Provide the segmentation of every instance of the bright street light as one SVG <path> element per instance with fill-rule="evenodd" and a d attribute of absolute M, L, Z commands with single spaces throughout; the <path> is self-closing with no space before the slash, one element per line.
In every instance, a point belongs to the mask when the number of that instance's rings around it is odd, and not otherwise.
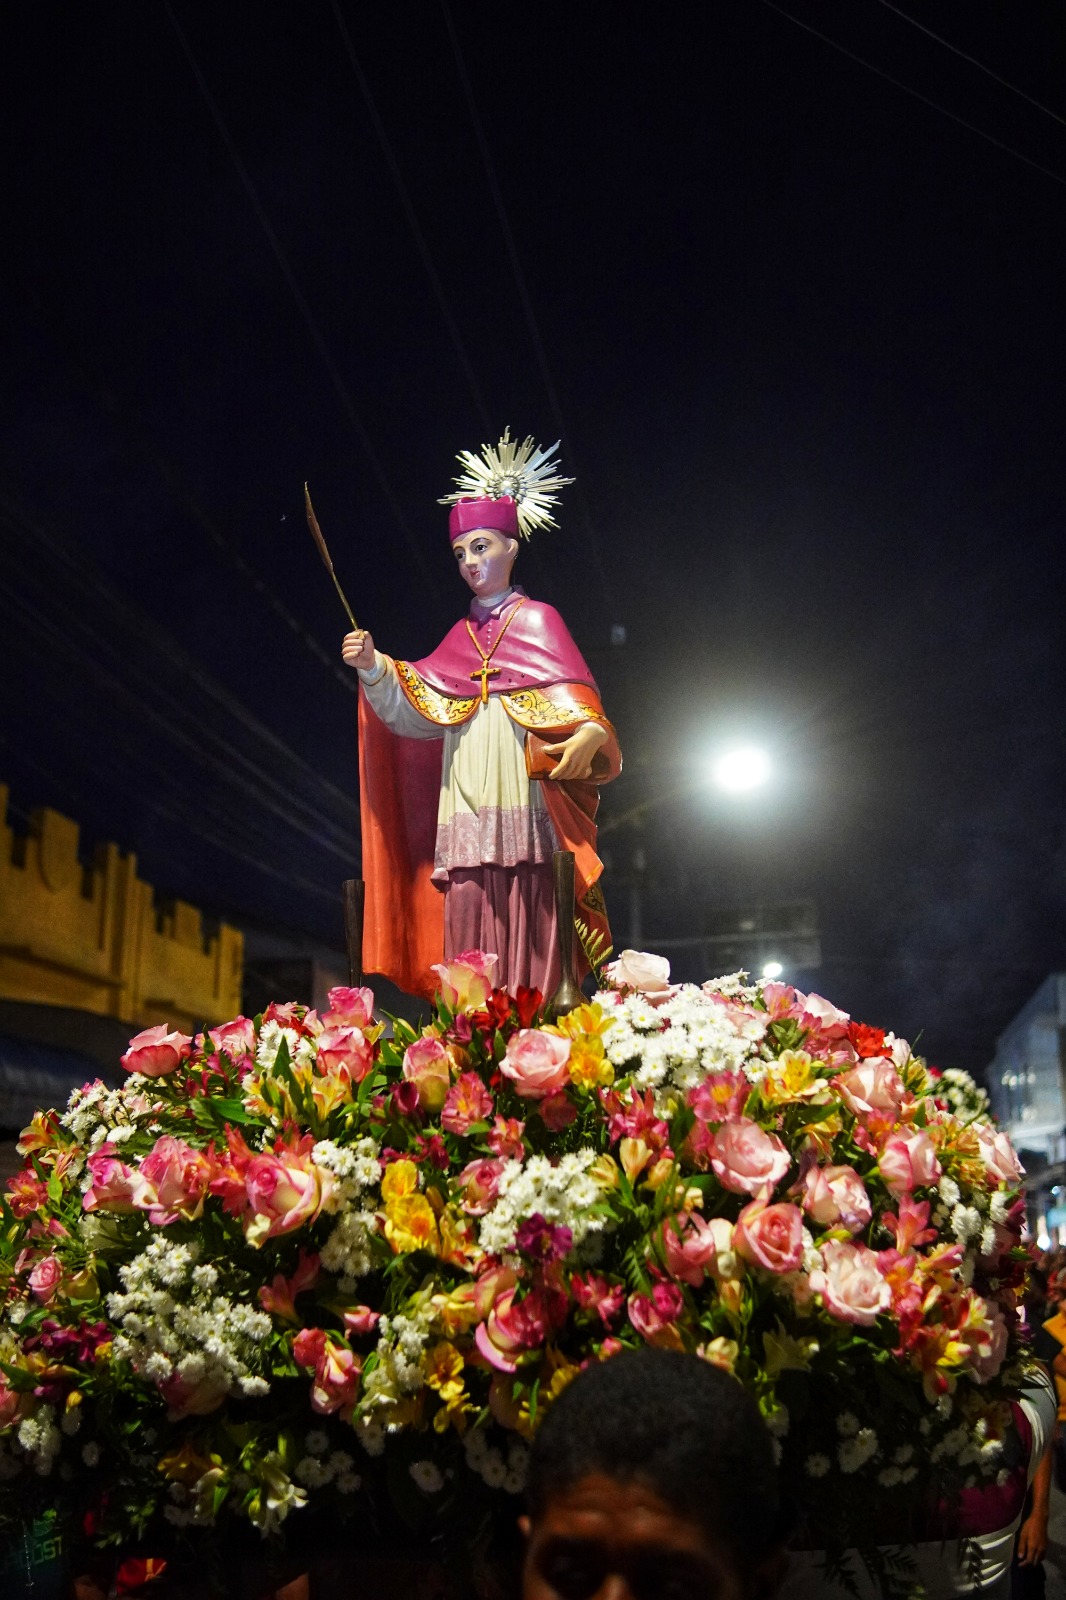
<path fill-rule="evenodd" d="M 782 963 L 772 960 L 767 962 L 763 965 L 762 972 L 763 977 L 771 980 L 779 978 L 783 971 Z"/>
<path fill-rule="evenodd" d="M 768 754 L 757 746 L 739 746 L 725 752 L 713 763 L 712 776 L 718 787 L 732 793 L 746 792 L 761 786 L 771 775 L 771 763 Z"/>

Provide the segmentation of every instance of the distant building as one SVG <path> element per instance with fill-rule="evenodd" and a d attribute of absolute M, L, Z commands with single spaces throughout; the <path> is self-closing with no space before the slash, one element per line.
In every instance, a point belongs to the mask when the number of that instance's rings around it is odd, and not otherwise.
<path fill-rule="evenodd" d="M 115 844 L 98 844 L 90 860 L 81 858 L 77 823 L 48 808 L 34 812 L 27 832 L 16 832 L 7 822 L 7 788 L 0 784 L 0 1129 L 18 1129 L 42 1105 L 64 1103 L 71 1086 L 118 1068 L 118 1057 L 132 1033 L 161 1021 L 186 1033 L 237 1016 L 241 1007 L 243 944 L 241 932 L 225 924 L 206 930 L 200 910 L 183 902 L 158 903 L 152 887 L 137 876 L 135 856 L 122 854 Z"/>
<path fill-rule="evenodd" d="M 994 1058 L 987 1072 L 987 1087 L 995 1115 L 1010 1136 L 1026 1168 L 1030 1226 L 1040 1240 L 1066 1243 L 1066 973 L 1051 973 L 1000 1036 Z"/>

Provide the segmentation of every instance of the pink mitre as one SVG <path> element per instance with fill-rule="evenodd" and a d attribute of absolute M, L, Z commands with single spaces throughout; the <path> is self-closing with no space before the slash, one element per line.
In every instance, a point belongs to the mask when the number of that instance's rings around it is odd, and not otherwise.
<path fill-rule="evenodd" d="M 452 542 L 470 532 L 480 529 L 492 529 L 517 539 L 519 535 L 517 502 L 511 496 L 464 498 L 452 505 L 449 515 L 449 537 Z"/>

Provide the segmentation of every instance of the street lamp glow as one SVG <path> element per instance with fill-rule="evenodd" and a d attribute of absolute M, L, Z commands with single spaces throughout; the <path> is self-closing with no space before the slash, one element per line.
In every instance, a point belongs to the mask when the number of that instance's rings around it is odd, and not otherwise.
<path fill-rule="evenodd" d="M 762 976 L 767 979 L 773 980 L 779 978 L 783 971 L 782 963 L 772 960 L 765 963 L 762 969 Z"/>
<path fill-rule="evenodd" d="M 720 756 L 714 764 L 712 771 L 713 778 L 718 787 L 730 793 L 739 793 L 749 791 L 759 787 L 769 778 L 771 770 L 770 758 L 765 751 L 755 746 L 734 747 Z"/>

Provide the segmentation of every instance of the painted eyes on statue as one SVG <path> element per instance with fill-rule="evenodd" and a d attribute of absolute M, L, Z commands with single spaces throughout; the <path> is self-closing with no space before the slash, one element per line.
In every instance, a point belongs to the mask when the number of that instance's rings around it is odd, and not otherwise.
<path fill-rule="evenodd" d="M 467 552 L 460 548 L 456 550 L 456 560 L 461 563 L 465 558 L 467 554 L 473 554 L 480 555 L 486 552 L 489 547 L 487 541 L 479 540 L 474 543 Z"/>

